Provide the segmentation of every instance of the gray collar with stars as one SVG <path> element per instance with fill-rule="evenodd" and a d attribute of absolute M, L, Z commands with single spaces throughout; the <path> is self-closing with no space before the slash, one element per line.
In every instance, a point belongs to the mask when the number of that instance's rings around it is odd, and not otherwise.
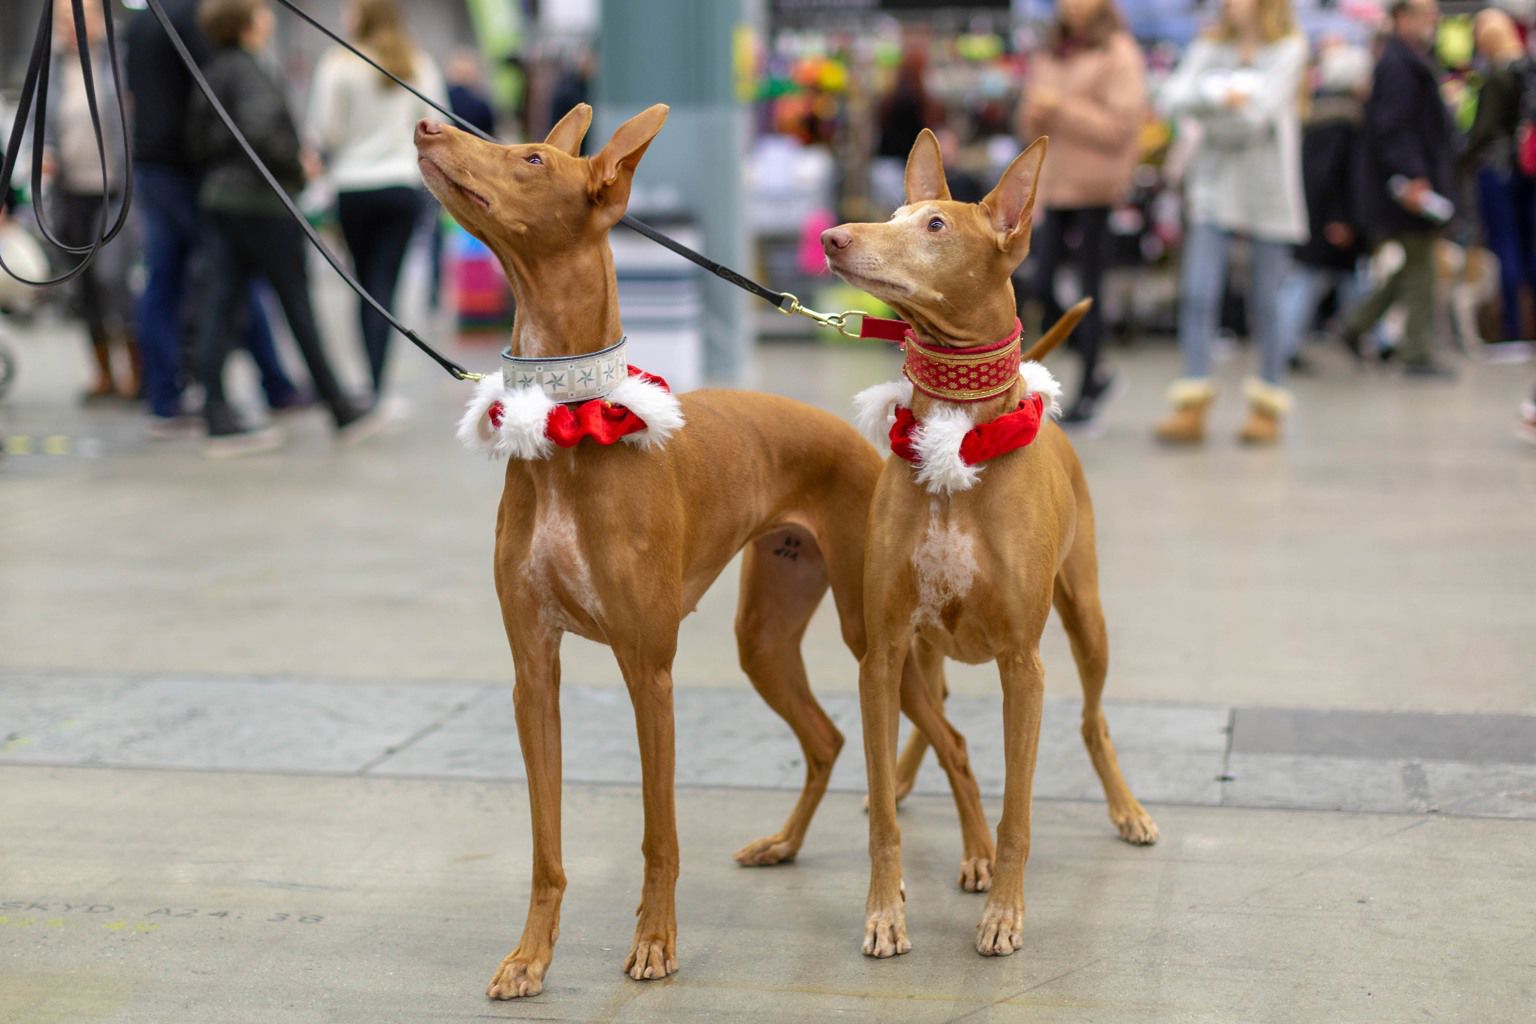
<path fill-rule="evenodd" d="M 604 397 L 627 377 L 626 337 L 621 336 L 617 343 L 595 352 L 571 356 L 545 357 L 521 357 L 511 355 L 509 348 L 501 353 L 503 382 L 508 389 L 539 387 L 551 401 L 561 404 L 583 402 Z"/>

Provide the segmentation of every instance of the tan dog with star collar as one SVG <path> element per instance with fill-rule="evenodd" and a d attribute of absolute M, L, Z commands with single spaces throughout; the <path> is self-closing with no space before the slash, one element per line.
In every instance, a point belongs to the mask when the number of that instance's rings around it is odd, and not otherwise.
<path fill-rule="evenodd" d="M 481 381 L 459 433 L 476 450 L 509 458 L 495 532 L 494 576 L 515 668 L 514 703 L 531 804 L 533 855 L 530 903 L 521 941 L 499 966 L 487 991 L 495 999 L 539 994 L 553 955 L 566 881 L 561 854 L 560 641 L 566 631 L 611 646 L 631 697 L 638 733 L 644 807 L 643 888 L 624 970 L 635 980 L 662 978 L 677 970 L 675 897 L 679 861 L 674 802 L 674 725 L 671 670 L 680 622 L 737 552 L 744 552 L 736 627 L 741 666 L 760 695 L 792 728 L 804 751 L 807 780 L 784 827 L 741 848 L 735 859 L 751 867 L 795 858 L 844 740 L 810 690 L 799 647 L 809 618 L 830 588 L 846 643 L 857 658 L 864 653 L 863 564 L 868 510 L 881 459 L 853 428 L 836 416 L 781 397 L 743 391 L 703 390 L 677 397 L 636 375 L 595 398 L 587 386 L 595 378 L 623 375 L 622 332 L 609 230 L 625 212 L 636 167 L 666 118 L 666 106 L 653 106 L 623 124 L 594 157 L 578 156 L 593 113 L 584 103 L 565 116 L 542 143 L 499 146 L 429 120 L 418 124 L 415 137 L 423 179 L 450 213 L 499 257 L 514 291 L 517 312 L 509 349 L 516 371 Z M 962 887 L 982 890 L 990 873 L 992 844 L 962 741 L 912 665 L 901 685 L 903 707 L 937 750 L 954 789 L 963 835 Z M 643 419 L 644 429 L 598 444 L 590 433 L 569 448 L 550 443 L 557 417 L 574 433 L 623 425 L 621 407 Z"/>
<path fill-rule="evenodd" d="M 887 957 L 910 950 L 905 921 L 895 776 L 898 690 L 911 651 L 931 684 L 941 688 L 944 656 L 974 664 L 996 660 L 1002 682 L 1006 783 L 992 883 L 974 944 L 983 955 L 1007 955 L 1022 946 L 1025 865 L 1030 851 L 1030 805 L 1044 694 L 1044 670 L 1037 647 L 1053 601 L 1066 627 L 1083 686 L 1082 735 L 1108 800 L 1110 818 L 1128 843 L 1151 844 L 1158 829 L 1123 780 L 1100 703 L 1107 667 L 1107 636 L 1098 594 L 1093 512 L 1082 468 L 1064 433 L 1047 418 L 1032 442 L 978 466 L 910 464 L 893 455 L 886 463 L 873 499 L 864 581 L 867 651 L 860 665 L 860 695 L 868 774 L 871 871 L 863 949 L 868 956 Z M 1035 188 L 1048 144 L 1040 138 L 1013 162 L 980 205 L 953 202 L 946 185 L 938 140 L 924 129 L 908 157 L 905 205 L 886 223 L 841 225 L 822 234 L 829 265 L 839 276 L 885 300 L 930 348 L 959 350 L 992 346 L 1017 328 L 1011 274 L 1028 253 Z M 1028 365 L 1000 395 L 964 405 L 939 401 L 919 388 L 911 397 L 911 411 L 920 423 L 917 448 L 943 434 L 952 439 L 1017 409 L 1031 388 Z"/>

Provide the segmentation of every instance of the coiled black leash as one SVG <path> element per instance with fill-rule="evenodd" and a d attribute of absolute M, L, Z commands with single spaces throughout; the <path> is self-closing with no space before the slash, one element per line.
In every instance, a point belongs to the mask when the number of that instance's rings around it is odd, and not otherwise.
<path fill-rule="evenodd" d="M 146 0 L 147 7 L 165 32 L 193 80 L 219 118 L 311 243 L 343 281 L 395 329 L 457 380 L 476 381 L 487 375 L 472 372 L 438 352 L 374 298 L 329 250 L 235 124 L 201 72 L 159 0 Z M 19 154 L 29 109 L 33 114 L 33 180 L 41 182 L 47 88 L 52 47 L 52 16 L 54 0 L 46 0 L 0 176 L 0 190 L 8 189 Z M 850 337 L 860 336 L 847 328 L 848 318 L 865 315 L 856 310 L 827 315 L 804 306 L 794 294 L 768 288 L 687 247 L 628 214 L 621 223 L 716 276 L 764 300 L 786 315 L 801 315 Z M 107 203 L 100 210 L 96 237 L 86 246 L 63 245 L 49 232 L 39 211 L 38 222 L 48 240 L 66 251 L 84 255 L 80 263 L 58 277 L 37 282 L 21 277 L 0 261 L 0 269 L 26 284 L 40 286 L 62 283 L 81 273 L 103 246 L 116 237 L 126 223 L 132 195 L 131 159 L 125 169 L 123 202 L 111 229 L 106 229 Z M 276 2 L 465 130 L 491 142 L 501 142 L 463 119 L 384 67 L 289 0 Z M 88 46 L 77 47 L 102 169 L 104 192 L 108 177 L 106 147 L 101 128 Z M 110 4 L 104 4 L 105 35 L 115 83 L 126 153 L 129 147 L 127 112 L 120 77 Z M 88 40 L 82 0 L 71 0 L 77 40 Z"/>
<path fill-rule="evenodd" d="M 82 0 L 71 0 L 77 53 L 100 164 L 103 202 L 98 211 L 95 233 L 88 243 L 78 245 L 62 242 L 48 227 L 42 203 L 36 203 L 36 218 L 41 233 L 51 244 L 68 253 L 83 256 L 79 262 L 59 276 L 37 280 L 27 278 L 8 267 L 0 256 L 0 269 L 23 284 L 40 287 L 63 283 L 82 273 L 102 248 L 125 227 L 133 191 L 132 163 L 124 167 L 124 188 L 120 207 L 111 227 L 107 225 L 110 189 L 106 142 L 103 132 L 88 41 L 89 37 Z M 32 120 L 33 139 L 31 173 L 35 188 L 41 188 L 47 104 L 52 47 L 54 0 L 45 0 L 12 128 L 0 167 L 0 195 L 9 194 L 15 168 L 18 163 L 29 114 Z M 117 99 L 119 125 L 123 135 L 125 154 L 129 149 L 128 118 L 120 74 L 111 4 L 102 4 L 105 38 Z"/>

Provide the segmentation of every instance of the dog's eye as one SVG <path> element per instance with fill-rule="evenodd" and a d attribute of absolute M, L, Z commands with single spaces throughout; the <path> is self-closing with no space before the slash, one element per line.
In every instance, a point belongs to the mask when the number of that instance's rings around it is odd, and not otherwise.
<path fill-rule="evenodd" d="M 541 156 L 537 154 L 533 154 L 525 157 L 525 161 L 530 164 L 538 165 L 542 165 L 543 161 Z"/>
<path fill-rule="evenodd" d="M 944 221 L 939 217 L 934 217 L 928 222 L 927 229 L 931 232 L 937 232 L 943 230 L 946 226 Z"/>

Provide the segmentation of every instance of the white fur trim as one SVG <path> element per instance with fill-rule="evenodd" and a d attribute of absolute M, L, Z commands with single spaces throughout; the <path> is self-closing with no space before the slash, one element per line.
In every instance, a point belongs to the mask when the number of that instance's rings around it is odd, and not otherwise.
<path fill-rule="evenodd" d="M 1059 416 L 1061 412 L 1059 401 L 1063 390 L 1061 385 L 1047 367 L 1037 361 L 1021 362 L 1020 373 L 1028 393 L 1041 395 L 1046 413 L 1052 416 Z"/>
<path fill-rule="evenodd" d="M 971 489 L 979 479 L 982 467 L 967 464 L 960 455 L 960 448 L 965 436 L 974 426 L 969 411 L 958 405 L 936 404 L 928 416 L 912 434 L 913 446 L 918 456 L 916 480 L 932 493 L 942 494 Z"/>
<path fill-rule="evenodd" d="M 626 407 L 646 422 L 646 429 L 623 437 L 623 441 L 646 450 L 660 448 L 685 424 L 685 418 L 679 401 L 671 392 L 638 376 L 629 376 L 605 397 L 609 403 Z"/>
<path fill-rule="evenodd" d="M 457 428 L 457 436 L 469 450 L 493 458 L 538 458 L 548 454 L 550 443 L 544 435 L 547 416 L 554 404 L 538 389 L 508 389 L 498 373 L 479 381 Z M 501 427 L 493 427 L 488 414 L 492 404 L 500 403 L 503 410 Z"/>
<path fill-rule="evenodd" d="M 897 406 L 910 407 L 914 388 L 908 379 L 902 379 L 871 386 L 854 395 L 855 423 L 859 431 L 878 448 L 884 450 L 889 446 L 889 431 L 894 422 L 894 411 Z"/>
<path fill-rule="evenodd" d="M 1244 394 L 1251 406 L 1274 417 L 1284 416 L 1291 411 L 1293 400 L 1291 392 L 1286 388 L 1268 383 L 1256 377 L 1246 377 L 1243 384 Z"/>
<path fill-rule="evenodd" d="M 523 460 L 534 460 L 547 458 L 553 450 L 553 443 L 547 436 L 547 419 L 555 404 L 539 386 L 505 390 L 502 400 L 503 412 L 500 430 L 501 445 L 506 455 Z"/>
<path fill-rule="evenodd" d="M 1209 378 L 1181 378 L 1170 384 L 1168 391 L 1168 401 L 1177 408 L 1192 406 L 1203 406 L 1209 403 L 1216 397 L 1217 387 L 1214 381 Z"/>

